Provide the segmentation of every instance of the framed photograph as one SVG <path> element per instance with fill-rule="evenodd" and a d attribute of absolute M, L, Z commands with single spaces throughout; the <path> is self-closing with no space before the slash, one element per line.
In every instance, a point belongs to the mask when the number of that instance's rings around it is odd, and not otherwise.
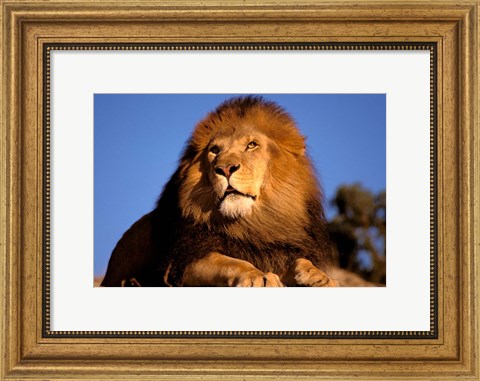
<path fill-rule="evenodd" d="M 478 321 L 477 312 L 479 226 L 478 49 L 478 2 L 356 3 L 181 3 L 131 1 L 118 4 L 81 2 L 63 3 L 34 0 L 27 2 L 3 1 L 1 182 L 2 208 L 2 379 L 145 379 L 246 379 L 250 378 L 359 379 L 439 378 L 478 379 Z"/>

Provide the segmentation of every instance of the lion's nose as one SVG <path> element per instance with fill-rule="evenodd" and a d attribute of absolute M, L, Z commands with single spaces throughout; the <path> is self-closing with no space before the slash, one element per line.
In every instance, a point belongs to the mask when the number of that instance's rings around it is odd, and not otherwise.
<path fill-rule="evenodd" d="M 215 172 L 220 175 L 225 176 L 228 180 L 232 174 L 240 168 L 240 164 L 235 165 L 219 166 L 215 167 Z"/>

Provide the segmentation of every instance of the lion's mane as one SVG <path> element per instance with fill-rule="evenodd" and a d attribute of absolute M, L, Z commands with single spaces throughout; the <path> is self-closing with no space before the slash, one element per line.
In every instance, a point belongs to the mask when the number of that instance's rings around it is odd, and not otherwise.
<path fill-rule="evenodd" d="M 327 260 L 329 245 L 322 202 L 322 195 L 310 160 L 305 151 L 305 141 L 289 114 L 276 104 L 259 97 L 239 97 L 226 101 L 197 124 L 180 159 L 179 166 L 166 185 L 154 210 L 140 219 L 125 233 L 112 254 L 102 286 L 118 286 L 122 280 L 134 278 L 143 286 L 182 285 L 182 276 L 187 265 L 211 252 L 219 252 L 232 257 L 248 261 L 260 270 L 282 274 L 298 258 L 310 259 L 318 268 L 324 268 Z M 275 143 L 271 153 L 267 176 L 256 208 L 248 217 L 236 219 L 225 218 L 218 213 L 207 175 L 206 149 L 213 135 L 221 128 L 231 128 L 234 134 L 235 120 L 241 120 L 255 127 Z"/>

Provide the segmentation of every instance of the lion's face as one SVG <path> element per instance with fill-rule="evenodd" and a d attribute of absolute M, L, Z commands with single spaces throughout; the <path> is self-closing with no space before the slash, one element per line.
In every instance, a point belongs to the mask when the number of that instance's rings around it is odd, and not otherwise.
<path fill-rule="evenodd" d="M 270 159 L 273 142 L 260 132 L 248 126 L 238 126 L 233 134 L 218 134 L 211 141 L 207 148 L 206 156 L 208 177 L 212 187 L 219 200 L 218 209 L 223 216 L 231 219 L 248 216 L 255 207 L 255 203 L 262 197 L 262 187 L 265 183 L 267 170 Z"/>
<path fill-rule="evenodd" d="M 318 198 L 318 186 L 308 157 L 305 153 L 305 141 L 291 117 L 279 106 L 254 97 L 241 97 L 227 101 L 199 122 L 195 128 L 182 157 L 179 169 L 179 203 L 182 214 L 187 217 L 225 231 L 231 236 L 253 239 L 260 234 L 264 236 L 263 240 L 289 240 L 293 233 L 300 238 L 304 232 L 303 226 L 308 222 L 307 200 Z"/>

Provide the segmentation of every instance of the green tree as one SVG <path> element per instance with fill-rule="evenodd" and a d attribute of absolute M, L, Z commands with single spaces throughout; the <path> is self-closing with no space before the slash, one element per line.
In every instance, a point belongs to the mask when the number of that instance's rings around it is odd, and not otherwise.
<path fill-rule="evenodd" d="M 336 194 L 331 203 L 336 209 L 336 214 L 329 223 L 329 230 L 332 240 L 337 245 L 336 261 L 338 266 L 358 274 L 368 281 L 382 283 L 386 283 L 386 196 L 385 191 L 375 195 L 358 184 L 344 185 L 338 188 Z"/>

